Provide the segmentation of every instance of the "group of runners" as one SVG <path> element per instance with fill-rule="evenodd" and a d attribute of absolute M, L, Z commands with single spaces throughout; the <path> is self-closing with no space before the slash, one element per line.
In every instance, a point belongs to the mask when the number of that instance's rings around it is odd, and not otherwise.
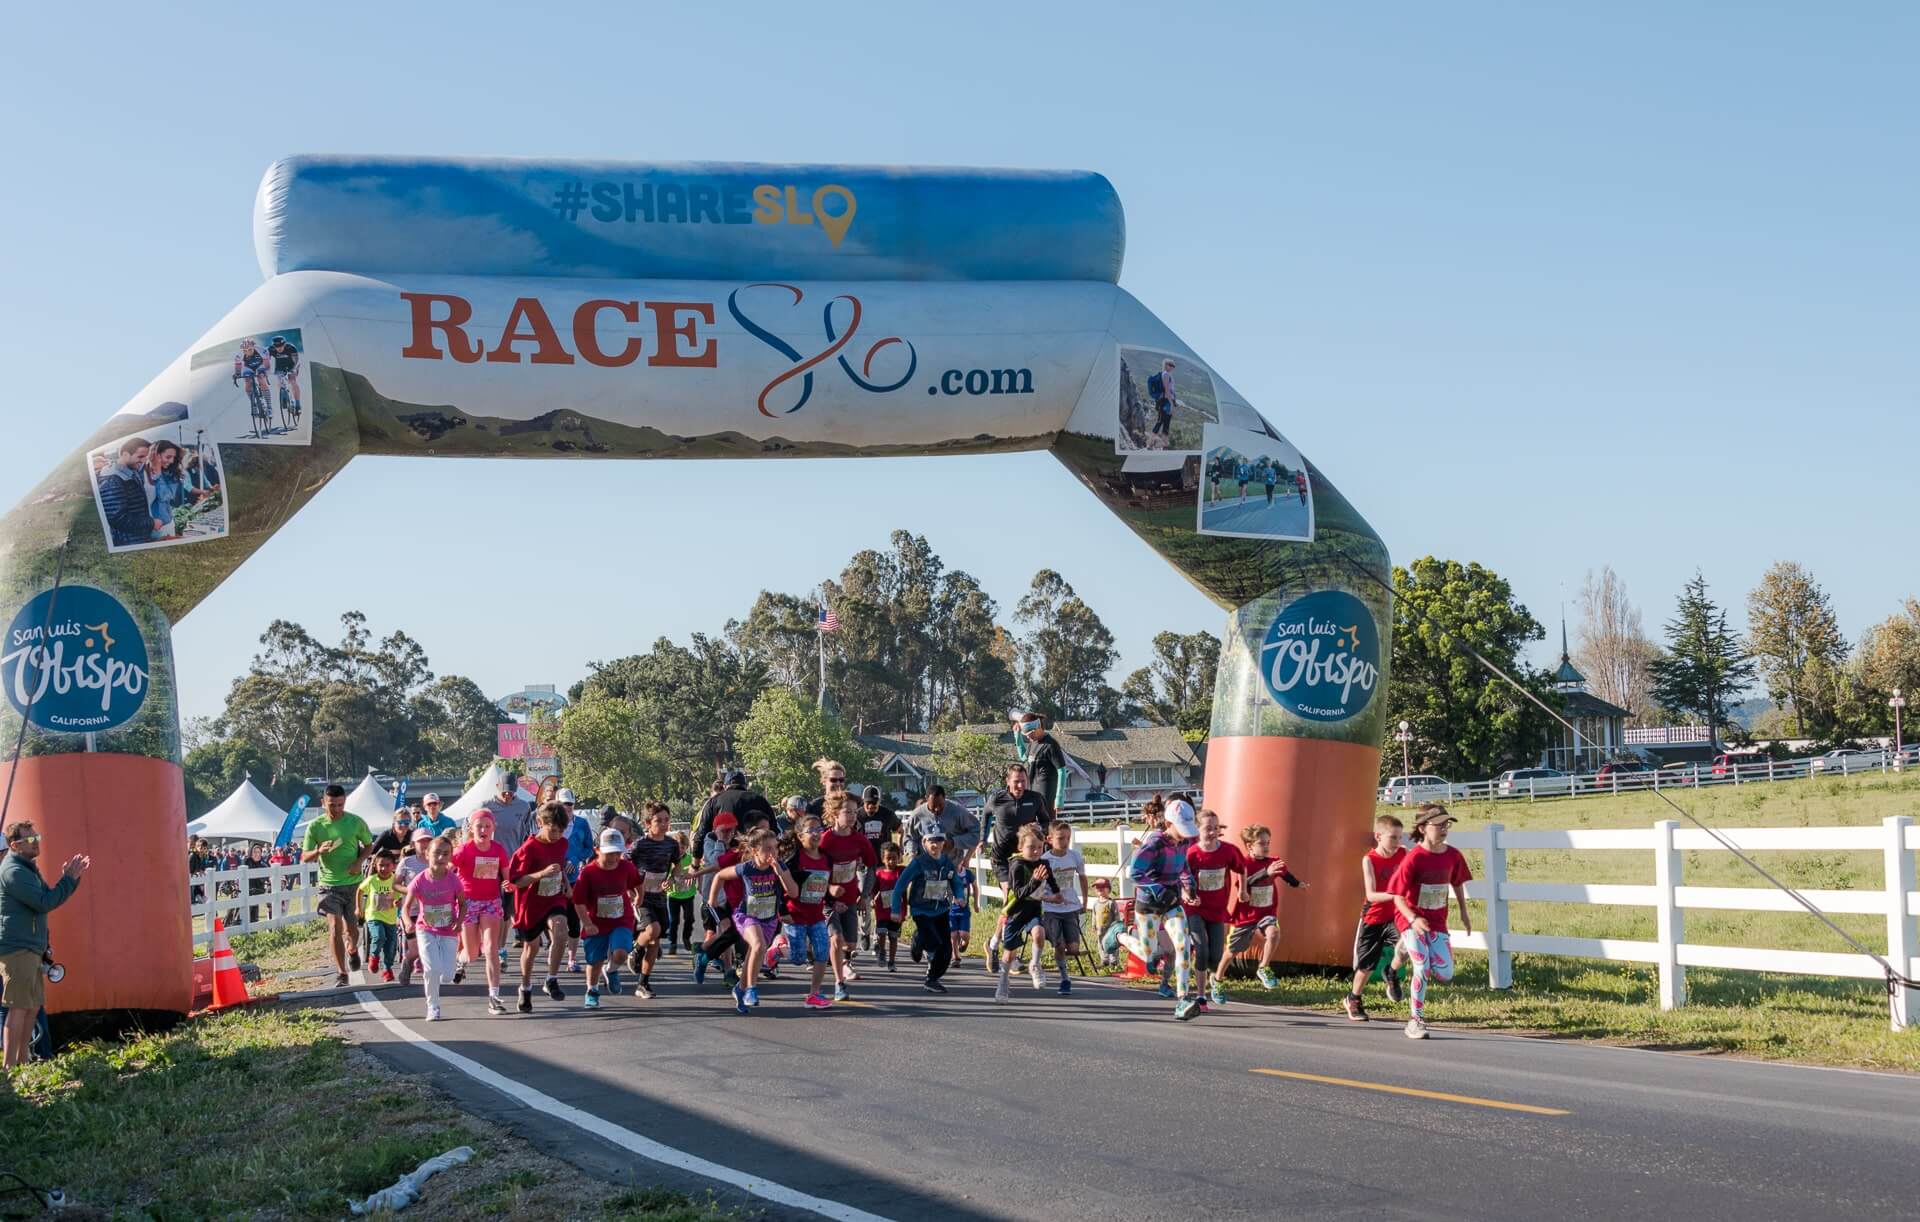
<path fill-rule="evenodd" d="M 1306 503 L 1308 491 L 1306 472 L 1302 470 L 1289 472 L 1276 460 L 1266 457 L 1252 461 L 1232 451 L 1224 451 L 1209 457 L 1206 470 L 1210 501 L 1216 503 L 1222 499 L 1220 485 L 1223 478 L 1237 481 L 1239 488 L 1238 504 L 1246 503 L 1250 483 L 1264 488 L 1266 505 L 1274 504 L 1277 487 L 1284 482 L 1302 504 Z"/>
<path fill-rule="evenodd" d="M 479 809 L 459 828 L 438 815 L 378 845 L 333 786 L 303 841 L 302 860 L 318 862 L 340 986 L 361 966 L 359 927 L 365 922 L 368 972 L 403 983 L 420 972 L 430 1022 L 439 1020 L 445 988 L 474 971 L 485 978 L 487 1012 L 504 1015 L 509 930 L 518 952 L 517 1012 L 532 1012 L 536 996 L 566 1002 L 565 971 L 584 968 L 584 1007 L 626 994 L 649 1000 L 661 955 L 690 952 L 694 986 L 724 988 L 737 1014 L 751 1015 L 783 968 L 803 977 L 799 1006 L 824 1010 L 850 998 L 869 954 L 872 972 L 898 973 L 902 939 L 928 993 L 945 994 L 952 966 L 974 948 L 974 918 L 984 910 L 982 957 L 997 1002 L 1010 1001 L 1013 973 L 1024 970 L 1034 987 L 1071 995 L 1073 963 L 1113 966 L 1122 951 L 1156 975 L 1177 1019 L 1190 1020 L 1228 1002 L 1222 979 L 1231 956 L 1258 954 L 1257 980 L 1275 989 L 1280 886 L 1306 886 L 1273 854 L 1270 830 L 1252 825 L 1230 842 L 1215 811 L 1197 810 L 1184 795 L 1145 804 L 1146 828 L 1125 869 L 1132 896 L 1116 898 L 1109 878 L 1090 878 L 1069 824 L 1053 818 L 1051 795 L 1032 786 L 1028 763 L 1012 763 L 978 819 L 936 787 L 904 820 L 871 785 L 856 799 L 839 762 L 819 760 L 820 796 L 788 798 L 777 810 L 735 773 L 716 787 L 689 833 L 674 833 L 667 806 L 649 802 L 636 819 L 607 808 L 595 828 L 566 790 L 546 789 L 534 805 L 517 798 L 510 778 L 497 804 Z M 1364 989 L 1377 976 L 1392 1001 L 1409 1000 L 1408 1036 L 1424 1039 L 1427 989 L 1453 974 L 1447 920 L 1450 897 L 1467 923 L 1465 857 L 1445 844 L 1453 817 L 1436 803 L 1417 812 L 1413 847 L 1402 847 L 1403 823 L 1389 814 L 1376 820 L 1374 848 L 1357 864 L 1365 889 L 1344 1013 L 1365 1022 Z M 1044 770 L 1051 758 L 1036 736 L 1028 759 Z"/>

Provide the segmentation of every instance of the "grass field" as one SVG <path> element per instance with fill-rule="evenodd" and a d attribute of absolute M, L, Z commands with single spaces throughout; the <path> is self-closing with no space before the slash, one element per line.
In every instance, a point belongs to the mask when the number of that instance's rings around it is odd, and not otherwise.
<path fill-rule="evenodd" d="M 1661 1012 L 1653 967 L 1518 953 L 1510 991 L 1487 988 L 1485 955 L 1461 952 L 1455 982 L 1436 988 L 1429 1001 L 1430 1020 L 1637 1045 L 1920 1072 L 1920 1031 L 1891 1032 L 1884 986 L 1876 982 L 1781 974 L 1688 969 L 1689 1004 L 1676 1011 Z M 1920 775 L 1871 775 L 1684 790 L 1670 794 L 1682 807 L 1716 828 L 1877 826 L 1888 815 L 1920 815 Z M 1463 831 L 1497 821 L 1510 828 L 1646 828 L 1676 813 L 1650 794 L 1453 804 Z M 1684 935 L 1688 943 L 1847 953 L 1852 950 L 1808 914 L 1688 910 Z M 1652 851 L 1509 851 L 1508 876 L 1518 881 L 1653 884 Z M 1656 916 L 1651 908 L 1533 903 L 1509 905 L 1510 930 L 1517 933 L 1654 940 Z M 1789 885 L 1818 889 L 1882 889 L 1885 863 L 1878 852 L 1757 852 L 1754 857 Z M 1334 972 L 1284 976 L 1275 991 L 1238 979 L 1229 989 L 1239 1000 L 1334 1010 L 1346 988 Z M 1764 888 L 1767 884 L 1729 853 L 1686 852 L 1682 880 L 1691 885 Z M 1884 917 L 1836 914 L 1834 921 L 1878 953 L 1887 949 Z M 1389 1006 L 1376 985 L 1367 999 L 1376 1016 L 1405 1018 L 1405 1008 Z M 1110 847 L 1082 845 L 1088 862 L 1113 862 Z M 1482 928 L 1483 904 L 1474 903 L 1475 925 Z M 1469 861 L 1481 873 L 1481 853 L 1469 851 Z"/>
<path fill-rule="evenodd" d="M 492 1124 L 462 1112 L 424 1080 L 399 1072 L 338 1038 L 327 1010 L 263 1005 L 188 1021 L 167 1032 L 79 1045 L 12 1073 L 10 1091 L 0 1092 L 0 1165 L 36 1187 L 64 1189 L 75 1217 L 187 1218 L 338 1218 L 347 1215 L 347 1201 L 384 1188 L 427 1158 L 463 1144 L 475 1147 L 475 1159 L 432 1179 L 406 1217 L 444 1222 L 475 1217 L 641 1219 L 651 1222 L 708 1222 L 729 1216 L 675 1192 L 593 1179 Z M 237 953 L 288 967 L 313 966 L 325 953 L 314 925 L 236 940 Z M 24 1193 L 0 1196 L 0 1217 L 42 1216 Z"/>

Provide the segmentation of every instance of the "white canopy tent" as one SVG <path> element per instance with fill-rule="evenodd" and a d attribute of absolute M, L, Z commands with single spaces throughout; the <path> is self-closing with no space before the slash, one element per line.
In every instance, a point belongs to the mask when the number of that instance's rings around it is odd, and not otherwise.
<path fill-rule="evenodd" d="M 474 811 L 496 799 L 505 780 L 505 771 L 496 763 L 492 764 L 458 800 L 442 809 L 442 815 L 462 825 Z M 532 803 L 536 795 L 523 787 L 516 792 L 518 796 Z"/>
<path fill-rule="evenodd" d="M 230 796 L 199 819 L 189 824 L 188 833 L 213 839 L 239 839 L 271 843 L 277 836 L 287 817 L 287 812 L 277 807 L 247 777 Z"/>
<path fill-rule="evenodd" d="M 395 808 L 395 795 L 377 782 L 371 771 L 345 799 L 345 809 L 361 818 L 376 837 L 391 827 Z"/>

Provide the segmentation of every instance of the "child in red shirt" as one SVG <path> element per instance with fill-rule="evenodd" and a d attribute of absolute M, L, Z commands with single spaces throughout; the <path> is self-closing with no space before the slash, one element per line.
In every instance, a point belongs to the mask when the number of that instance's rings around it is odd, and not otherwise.
<path fill-rule="evenodd" d="M 1410 850 L 1384 891 L 1393 896 L 1396 926 L 1400 932 L 1402 947 L 1413 966 L 1410 982 L 1410 1007 L 1412 1015 L 1405 1030 L 1409 1039 L 1427 1039 L 1424 1008 L 1428 980 L 1449 981 L 1454 970 L 1447 924 L 1448 891 L 1458 902 L 1464 931 L 1472 933 L 1463 885 L 1473 877 L 1462 853 L 1444 843 L 1454 819 L 1438 802 L 1422 806 L 1413 826 L 1420 843 Z"/>
<path fill-rule="evenodd" d="M 1241 831 L 1245 869 L 1242 886 L 1230 918 L 1232 929 L 1228 946 L 1229 955 L 1245 954 L 1258 939 L 1261 947 L 1257 976 L 1263 987 L 1269 990 L 1276 988 L 1278 983 L 1271 966 L 1278 944 L 1277 908 L 1278 900 L 1274 880 L 1279 878 L 1292 888 L 1305 885 L 1288 871 L 1285 861 L 1271 857 L 1271 831 L 1264 826 L 1251 825 Z"/>
<path fill-rule="evenodd" d="M 1362 995 L 1366 983 L 1377 967 L 1382 971 L 1389 1000 L 1397 1003 L 1403 999 L 1399 978 L 1398 934 L 1394 897 L 1386 888 L 1406 858 L 1407 851 L 1401 844 L 1404 824 L 1394 815 L 1380 815 L 1374 823 L 1375 848 L 1364 855 L 1361 862 L 1365 903 L 1355 935 L 1352 986 L 1342 1008 L 1351 1021 L 1368 1021 Z"/>
<path fill-rule="evenodd" d="M 901 872 L 903 854 L 899 843 L 888 841 L 881 846 L 880 867 L 874 872 L 874 948 L 877 959 L 884 963 L 888 972 L 896 971 L 897 946 L 903 923 L 902 915 L 890 910 L 892 890 Z"/>

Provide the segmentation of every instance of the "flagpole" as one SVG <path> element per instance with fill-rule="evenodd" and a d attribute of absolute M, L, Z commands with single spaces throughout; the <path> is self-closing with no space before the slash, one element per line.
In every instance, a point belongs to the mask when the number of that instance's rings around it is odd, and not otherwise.
<path fill-rule="evenodd" d="M 816 623 L 816 639 L 819 670 L 819 680 L 817 702 L 819 708 L 824 709 L 826 698 L 826 670 L 824 654 L 824 641 L 825 637 L 824 616 L 825 603 L 823 593 L 820 597 Z"/>

